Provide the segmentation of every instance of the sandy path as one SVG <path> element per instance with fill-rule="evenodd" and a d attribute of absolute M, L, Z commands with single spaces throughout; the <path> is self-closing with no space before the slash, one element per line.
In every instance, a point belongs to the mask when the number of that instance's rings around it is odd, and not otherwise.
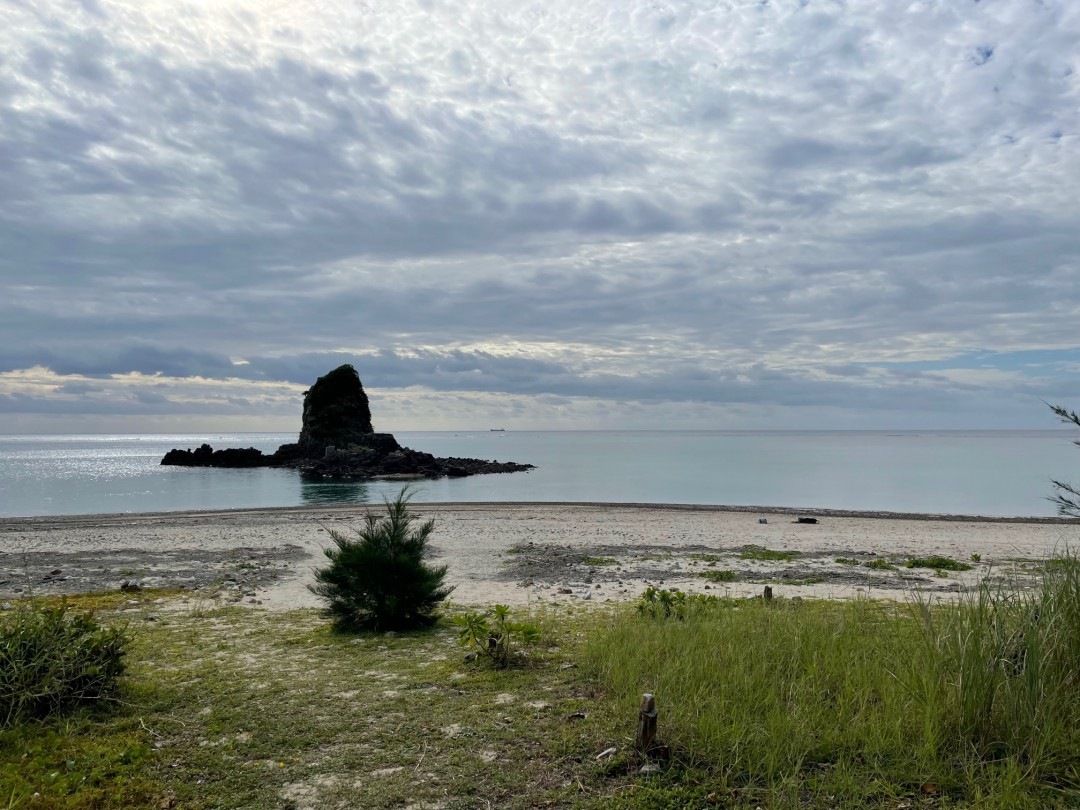
<path fill-rule="evenodd" d="M 1034 568 L 1017 561 L 1036 560 L 1080 541 L 1080 521 L 991 519 L 816 511 L 818 525 L 795 524 L 795 510 L 641 505 L 529 504 L 416 504 L 417 514 L 437 520 L 433 543 L 436 560 L 448 565 L 455 602 L 521 604 L 537 600 L 618 599 L 636 596 L 649 584 L 695 591 L 758 593 L 768 579 L 781 594 L 844 597 L 862 593 L 901 599 L 914 586 L 948 595 L 984 577 Z M 15 519 L 0 520 L 0 599 L 28 593 L 112 589 L 128 578 L 150 585 L 174 584 L 211 589 L 229 598 L 278 610 L 318 604 L 306 587 L 330 540 L 326 530 L 357 526 L 365 507 L 308 507 L 304 508 Z M 967 562 L 974 553 L 982 558 L 969 573 L 943 576 L 923 569 L 871 570 L 857 564 L 872 559 L 940 555 Z M 750 545 L 799 553 L 793 561 L 763 562 L 741 558 L 740 551 Z M 710 570 L 733 570 L 739 582 L 711 584 L 700 575 Z M 836 557 L 848 558 L 853 564 L 837 565 Z"/>

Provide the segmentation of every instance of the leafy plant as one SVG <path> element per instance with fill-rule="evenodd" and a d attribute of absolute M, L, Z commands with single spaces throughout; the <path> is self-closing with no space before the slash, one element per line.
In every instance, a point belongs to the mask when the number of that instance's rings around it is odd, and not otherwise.
<path fill-rule="evenodd" d="M 834 562 L 841 565 L 852 566 L 856 566 L 860 565 L 859 559 L 851 558 L 837 557 L 839 558 L 835 558 Z"/>
<path fill-rule="evenodd" d="M 497 605 L 483 613 L 471 612 L 455 616 L 453 622 L 461 628 L 459 639 L 461 645 L 471 650 L 476 657 L 485 657 L 497 668 L 503 669 L 510 665 L 514 648 L 539 641 L 541 633 L 539 627 L 528 623 L 511 621 L 510 608 L 504 605 Z"/>
<path fill-rule="evenodd" d="M 394 500 L 385 502 L 386 515 L 367 514 L 363 527 L 353 537 L 334 531 L 329 532 L 335 546 L 324 551 L 331 565 L 315 572 L 316 584 L 308 587 L 328 602 L 327 612 L 338 629 L 383 631 L 410 629 L 433 624 L 435 609 L 454 589 L 443 585 L 447 566 L 432 567 L 424 562 L 428 540 L 435 526 L 433 519 L 414 526 L 416 519 L 407 509 L 411 494 L 405 486 Z"/>
<path fill-rule="evenodd" d="M 719 604 L 720 599 L 714 595 L 696 594 L 687 594 L 681 591 L 649 587 L 645 590 L 635 606 L 638 614 L 656 619 L 673 617 L 679 619 L 684 619 L 693 608 L 709 605 Z"/>
<path fill-rule="evenodd" d="M 0 729 L 25 720 L 46 718 L 83 703 L 100 699 L 113 691 L 124 668 L 124 658 L 129 638 L 125 628 L 100 626 L 90 614 L 73 612 L 65 602 L 51 608 L 32 602 L 9 613 L 0 624 Z"/>
<path fill-rule="evenodd" d="M 977 563 L 981 562 L 981 555 L 978 553 L 973 553 L 969 556 L 972 563 Z"/>

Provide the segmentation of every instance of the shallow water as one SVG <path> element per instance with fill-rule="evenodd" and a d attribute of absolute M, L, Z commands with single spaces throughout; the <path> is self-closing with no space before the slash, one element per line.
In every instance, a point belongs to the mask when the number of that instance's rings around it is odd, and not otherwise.
<path fill-rule="evenodd" d="M 690 503 L 995 515 L 1053 515 L 1051 478 L 1080 481 L 1080 453 L 1069 431 L 965 432 L 870 432 L 590 431 L 556 432 L 479 431 L 475 432 L 403 432 L 396 434 L 401 444 L 441 456 L 460 456 L 532 463 L 539 469 L 524 473 L 417 482 L 416 501 L 500 501 Z M 0 516 L 57 515 L 285 506 L 378 501 L 400 489 L 400 482 L 341 483 L 306 480 L 292 469 L 227 470 L 160 467 L 160 457 L 172 447 L 256 447 L 268 452 L 295 439 L 295 434 L 219 434 L 207 435 L 0 436 Z"/>

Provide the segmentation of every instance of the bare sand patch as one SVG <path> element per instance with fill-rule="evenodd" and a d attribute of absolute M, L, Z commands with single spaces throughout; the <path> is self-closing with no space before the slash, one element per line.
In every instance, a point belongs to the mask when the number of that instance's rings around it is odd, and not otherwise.
<path fill-rule="evenodd" d="M 1030 573 L 1033 562 L 1080 540 L 1080 521 L 1050 518 L 1015 519 L 673 505 L 516 503 L 512 504 L 416 504 L 418 515 L 436 518 L 432 560 L 448 566 L 455 604 L 617 601 L 635 597 L 647 586 L 736 595 L 760 593 L 765 582 L 790 594 L 843 598 L 863 594 L 898 599 L 915 587 L 948 596 L 988 577 Z M 148 586 L 181 586 L 219 599 L 276 610 L 319 605 L 307 587 L 330 542 L 328 531 L 358 526 L 367 506 L 7 519 L 0 521 L 0 597 L 116 589 L 126 580 Z M 936 554 L 973 565 L 968 573 L 903 568 L 904 559 Z M 741 556 L 750 547 L 796 552 L 790 561 L 759 561 Z M 871 569 L 864 564 L 878 559 L 897 563 L 895 569 Z M 707 579 L 709 571 L 732 571 L 732 580 Z M 799 514 L 814 514 L 820 522 L 811 525 L 795 522 Z"/>

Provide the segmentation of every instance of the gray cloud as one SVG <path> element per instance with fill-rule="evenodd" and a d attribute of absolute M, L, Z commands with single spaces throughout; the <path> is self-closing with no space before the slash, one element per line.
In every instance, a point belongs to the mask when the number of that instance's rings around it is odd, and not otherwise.
<path fill-rule="evenodd" d="M 128 373 L 307 384 L 343 351 L 375 386 L 621 401 L 917 410 L 948 421 L 973 389 L 1008 398 L 1036 389 L 1052 398 L 1070 390 L 1067 374 L 1029 370 L 975 384 L 912 371 L 865 372 L 874 362 L 959 357 L 972 350 L 1075 349 L 1080 300 L 1080 239 L 1071 220 L 1080 159 L 1075 59 L 1080 47 L 1080 11 L 1072 3 L 927 5 L 916 14 L 881 3 L 778 3 L 759 5 L 556 3 L 534 8 L 490 4 L 224 4 L 202 7 L 92 0 L 68 7 L 27 0 L 0 9 L 0 370 L 46 367 L 70 379 L 57 394 L 8 399 L 5 409 L 46 410 L 88 379 Z M 188 406 L 147 388 L 128 405 L 150 414 Z M 265 406 L 241 396 L 221 408 Z"/>

